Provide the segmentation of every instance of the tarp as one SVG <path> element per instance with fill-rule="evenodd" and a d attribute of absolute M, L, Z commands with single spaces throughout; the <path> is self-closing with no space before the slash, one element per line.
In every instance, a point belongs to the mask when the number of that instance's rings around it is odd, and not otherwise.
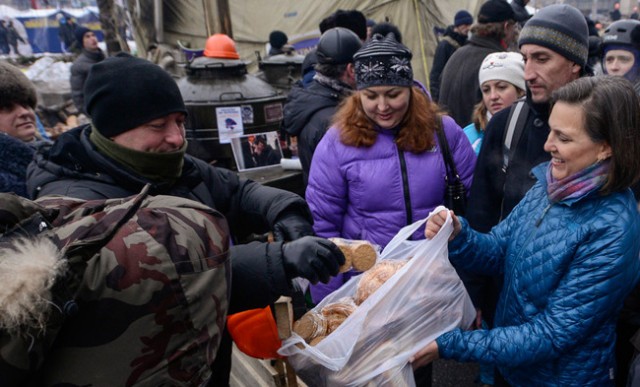
<path fill-rule="evenodd" d="M 312 47 L 320 35 L 318 25 L 322 19 L 339 9 L 356 9 L 362 11 L 366 17 L 378 21 L 388 21 L 398 26 L 403 36 L 403 41 L 414 53 L 413 64 L 415 78 L 426 84 L 437 42 L 434 27 L 445 27 L 451 23 L 457 10 L 465 9 L 476 15 L 482 0 L 337 0 L 329 1 L 307 0 L 234 0 L 229 3 L 233 36 L 242 60 L 256 61 L 256 50 L 264 56 L 264 48 L 271 30 L 281 30 L 288 35 L 291 43 L 303 50 Z M 223 31 L 217 19 L 216 0 L 189 0 L 177 1 L 163 0 L 164 42 L 173 45 L 179 40 L 193 48 L 203 48 L 208 35 L 207 25 L 211 33 Z M 153 0 L 129 0 L 128 4 L 134 24 L 134 34 L 141 54 L 155 38 L 153 26 Z"/>
<path fill-rule="evenodd" d="M 24 11 L 19 11 L 3 5 L 0 9 L 0 18 L 13 20 L 16 28 L 21 37 L 29 43 L 21 43 L 19 46 L 20 53 L 24 55 L 46 53 L 62 53 L 62 49 L 58 35 L 59 27 L 59 14 L 66 18 L 73 18 L 78 26 L 82 25 L 94 31 L 99 41 L 104 40 L 99 21 L 98 10 L 96 7 L 87 7 L 79 9 L 43 9 Z"/>

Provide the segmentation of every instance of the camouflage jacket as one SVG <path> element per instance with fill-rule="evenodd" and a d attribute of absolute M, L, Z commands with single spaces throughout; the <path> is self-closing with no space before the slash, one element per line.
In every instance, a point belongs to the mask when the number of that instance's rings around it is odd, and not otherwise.
<path fill-rule="evenodd" d="M 206 383 L 210 375 L 210 366 L 217 351 L 226 315 L 230 282 L 228 225 L 221 214 L 199 203 L 181 198 L 165 196 L 149 197 L 144 193 L 124 199 L 86 201 L 64 197 L 49 197 L 33 202 L 8 194 L 0 194 L 0 280 L 3 284 L 0 293 L 0 385 L 51 386 L 198 386 Z"/>

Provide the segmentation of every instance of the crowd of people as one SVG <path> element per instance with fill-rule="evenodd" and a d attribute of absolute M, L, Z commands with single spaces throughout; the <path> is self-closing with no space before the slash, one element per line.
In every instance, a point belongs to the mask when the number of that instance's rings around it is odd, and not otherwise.
<path fill-rule="evenodd" d="M 329 238 L 365 240 L 384 248 L 402 227 L 424 218 L 445 201 L 449 177 L 445 154 L 450 155 L 467 200 L 466 209 L 435 213 L 411 239 L 433 238 L 450 217 L 455 228 L 449 242 L 449 256 L 478 312 L 473 326 L 444 333 L 412 357 L 416 386 L 432 385 L 431 363 L 438 358 L 481 363 L 478 381 L 485 385 L 640 386 L 640 317 L 640 218 L 638 203 L 640 171 L 640 20 L 620 18 L 603 29 L 595 51 L 588 18 L 567 3 L 546 6 L 529 15 L 526 0 L 486 0 L 476 14 L 460 9 L 436 48 L 428 86 L 415 79 L 412 64 L 413 52 L 404 44 L 398 25 L 370 20 L 357 10 L 340 10 L 321 20 L 319 45 L 304 60 L 300 83 L 287 94 L 281 130 L 296 137 L 305 189 L 304 197 L 239 177 L 235 172 L 211 165 L 188 154 L 185 133 L 187 110 L 174 78 L 152 62 L 122 53 L 108 57 L 98 47 L 94 32 L 80 25 L 72 30 L 81 50 L 71 69 L 72 101 L 92 121 L 63 133 L 53 141 L 41 136 L 34 110 L 38 99 L 32 83 L 14 66 L 0 61 L 0 160 L 0 262 L 45 238 L 54 242 L 53 262 L 68 260 L 72 273 L 52 277 L 40 294 L 0 293 L 0 308 L 15 305 L 0 321 L 0 384 L 229 385 L 231 340 L 224 326 L 226 314 L 269 305 L 307 280 L 309 305 L 317 304 L 359 272 L 338 272 L 346 257 Z M 278 164 L 267 137 L 256 136 L 250 144 L 253 161 L 259 166 Z M 269 56 L 283 55 L 293 50 L 284 31 L 271 32 Z M 115 356 L 126 345 L 127 354 L 112 371 L 106 363 L 89 361 Z M 44 312 L 34 313 L 28 301 L 44 299 Z M 268 232 L 273 236 L 267 242 L 250 239 Z M 59 301 L 72 297 L 75 309 Z M 213 277 L 218 281 L 214 290 L 206 285 Z M 79 235 L 70 245 L 69 234 Z"/>

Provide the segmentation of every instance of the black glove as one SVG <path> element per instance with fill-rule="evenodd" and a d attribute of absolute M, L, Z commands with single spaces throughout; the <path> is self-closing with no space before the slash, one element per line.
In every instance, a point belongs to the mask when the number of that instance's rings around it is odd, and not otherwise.
<path fill-rule="evenodd" d="M 311 283 L 316 284 L 319 280 L 326 284 L 331 277 L 337 274 L 340 266 L 344 264 L 345 258 L 341 250 L 332 242 L 326 239 L 310 236 L 306 236 L 292 242 L 284 243 L 282 249 L 284 267 L 288 278 L 302 277 L 308 279 Z"/>
<path fill-rule="evenodd" d="M 274 241 L 293 241 L 302 237 L 314 235 L 311 221 L 299 214 L 294 212 L 285 212 L 278 217 L 273 227 Z"/>

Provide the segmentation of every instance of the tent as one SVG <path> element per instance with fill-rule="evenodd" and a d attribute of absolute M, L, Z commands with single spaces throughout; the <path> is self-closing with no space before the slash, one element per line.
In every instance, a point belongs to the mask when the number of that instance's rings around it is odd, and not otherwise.
<path fill-rule="evenodd" d="M 58 20 L 60 15 L 66 18 L 71 18 L 75 19 L 78 25 L 82 25 L 95 31 L 98 40 L 102 41 L 103 37 L 100 26 L 98 10 L 94 7 L 89 7 L 78 9 L 42 9 L 23 11 L 19 11 L 7 6 L 0 6 L 0 18 L 13 20 L 19 34 L 29 43 L 19 45 L 19 49 L 22 55 L 48 53 L 63 53 L 58 36 L 59 24 Z"/>
<path fill-rule="evenodd" d="M 281 30 L 288 35 L 292 44 L 304 51 L 313 46 L 320 35 L 318 25 L 321 20 L 338 9 L 358 9 L 374 21 L 388 21 L 398 26 L 403 35 L 403 41 L 414 53 L 413 64 L 415 78 L 426 84 L 437 42 L 433 27 L 444 27 L 452 23 L 455 13 L 462 8 L 476 15 L 481 4 L 480 0 L 340 0 L 327 1 L 307 0 L 272 0 L 268 1 L 252 0 L 217 1 L 211 0 L 185 0 L 178 2 L 166 0 L 128 0 L 127 4 L 133 24 L 133 32 L 139 50 L 143 55 L 151 43 L 164 43 L 175 46 L 178 41 L 194 49 L 203 48 L 207 37 L 211 34 L 224 31 L 230 27 L 242 60 L 255 62 L 257 50 L 263 55 L 270 31 Z M 154 4 L 162 4 L 162 28 L 155 19 Z M 217 10 L 220 3 L 229 8 L 227 12 Z M 230 14 L 230 21 L 217 16 Z"/>

